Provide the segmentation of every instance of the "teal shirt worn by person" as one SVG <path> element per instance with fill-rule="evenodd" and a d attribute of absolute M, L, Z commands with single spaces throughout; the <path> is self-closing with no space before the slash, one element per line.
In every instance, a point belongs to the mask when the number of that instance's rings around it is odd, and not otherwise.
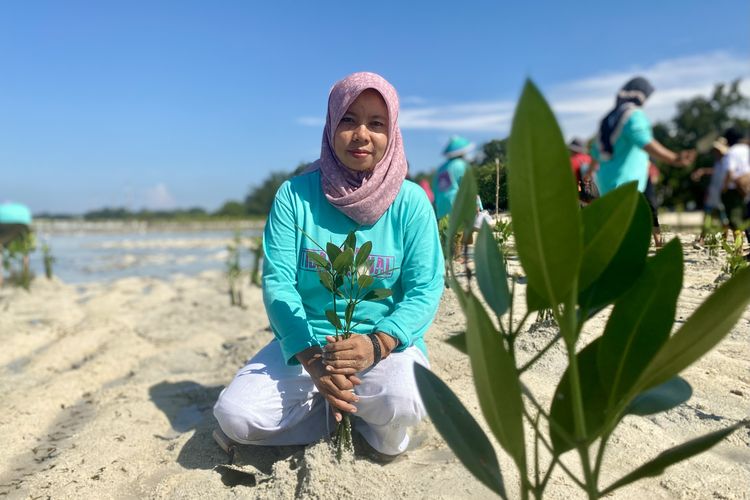
<path fill-rule="evenodd" d="M 320 172 L 316 170 L 293 178 L 283 184 L 277 193 L 264 232 L 263 298 L 274 335 L 279 342 L 287 364 L 297 364 L 296 354 L 312 346 L 326 345 L 325 336 L 334 334 L 334 329 L 325 317 L 325 311 L 333 308 L 332 295 L 320 283 L 316 266 L 308 253 L 325 254 L 300 228 L 324 248 L 329 241 L 341 245 L 350 231 L 356 230 L 357 248 L 368 240 L 372 242 L 370 274 L 380 274 L 373 287 L 392 289 L 393 296 L 377 302 L 366 301 L 358 305 L 352 323 L 364 322 L 352 330 L 358 333 L 384 332 L 398 339 L 397 352 L 414 345 L 426 353 L 423 337 L 434 317 L 444 288 L 444 265 L 434 213 L 424 190 L 413 182 L 405 181 L 393 203 L 373 226 L 360 226 L 329 203 L 320 187 Z M 344 301 L 338 298 L 337 309 L 343 322 Z"/>
<path fill-rule="evenodd" d="M 453 203 L 458 191 L 459 186 L 466 170 L 469 166 L 463 158 L 455 158 L 448 161 L 438 168 L 433 181 L 433 189 L 435 200 L 435 212 L 438 219 L 442 218 L 451 212 Z"/>
<path fill-rule="evenodd" d="M 646 187 L 648 174 L 649 156 L 643 148 L 653 140 L 651 124 L 643 111 L 638 109 L 631 114 L 614 144 L 613 153 L 609 161 L 600 161 L 600 153 L 595 141 L 592 147 L 592 156 L 600 163 L 595 179 L 601 195 L 604 195 L 617 187 L 632 181 L 637 181 L 639 191 L 643 192 Z"/>

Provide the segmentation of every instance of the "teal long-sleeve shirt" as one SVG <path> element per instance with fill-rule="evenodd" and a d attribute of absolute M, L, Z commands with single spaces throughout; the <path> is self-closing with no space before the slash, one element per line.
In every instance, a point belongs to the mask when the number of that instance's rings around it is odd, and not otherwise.
<path fill-rule="evenodd" d="M 325 310 L 334 308 L 332 296 L 320 283 L 316 267 L 309 256 L 309 252 L 324 253 L 297 226 L 323 247 L 329 242 L 341 245 L 349 232 L 356 230 L 357 248 L 367 241 L 371 241 L 372 274 L 381 273 L 374 286 L 392 289 L 392 296 L 382 301 L 359 303 L 352 322 L 365 321 L 353 330 L 358 333 L 384 332 L 399 340 L 397 352 L 414 345 L 426 353 L 423 336 L 434 318 L 444 287 L 444 267 L 435 217 L 430 202 L 421 187 L 409 181 L 404 182 L 397 197 L 381 218 L 373 225 L 361 226 L 332 206 L 327 200 L 320 187 L 320 173 L 316 170 L 293 178 L 283 184 L 277 192 L 264 232 L 263 298 L 273 332 L 280 345 L 287 364 L 297 364 L 296 354 L 312 346 L 325 345 L 325 337 L 335 332 L 325 316 Z M 336 303 L 339 316 L 343 318 L 343 301 L 339 298 Z"/>

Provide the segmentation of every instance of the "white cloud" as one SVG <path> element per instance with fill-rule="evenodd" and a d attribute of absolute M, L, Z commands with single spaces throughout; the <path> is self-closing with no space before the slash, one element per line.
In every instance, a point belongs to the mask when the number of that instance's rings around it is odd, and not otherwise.
<path fill-rule="evenodd" d="M 174 208 L 177 202 L 164 183 L 160 183 L 146 190 L 144 198 L 144 208 L 158 210 L 162 210 Z"/>
<path fill-rule="evenodd" d="M 636 75 L 641 75 L 649 79 L 657 90 L 644 107 L 652 122 L 669 119 L 674 113 L 676 102 L 699 95 L 707 95 L 713 90 L 714 84 L 742 78 L 741 88 L 744 94 L 750 94 L 750 60 L 723 52 L 709 53 L 661 61 L 650 66 L 639 66 L 591 76 L 542 89 L 551 103 L 566 136 L 590 136 L 595 132 L 600 119 L 613 105 L 616 92 L 626 81 Z M 457 103 L 445 105 L 420 106 L 421 98 L 415 102 L 411 99 L 404 101 L 399 121 L 402 129 L 419 129 L 455 132 L 492 132 L 500 136 L 507 134 L 510 128 L 515 102 L 511 100 Z M 304 125 L 323 126 L 323 118 L 302 117 L 297 122 Z"/>

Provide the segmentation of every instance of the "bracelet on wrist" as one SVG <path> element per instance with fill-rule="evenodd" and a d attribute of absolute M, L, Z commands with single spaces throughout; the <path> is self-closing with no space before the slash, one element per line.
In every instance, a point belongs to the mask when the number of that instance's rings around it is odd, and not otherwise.
<path fill-rule="evenodd" d="M 373 333 L 366 335 L 371 341 L 373 348 L 373 362 L 371 366 L 375 366 L 381 361 L 382 357 L 382 352 L 379 339 L 375 333 Z"/>

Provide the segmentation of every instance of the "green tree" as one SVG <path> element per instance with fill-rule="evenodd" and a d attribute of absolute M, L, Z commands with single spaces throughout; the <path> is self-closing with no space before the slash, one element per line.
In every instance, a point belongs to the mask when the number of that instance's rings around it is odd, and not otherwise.
<path fill-rule="evenodd" d="M 233 200 L 229 200 L 224 203 L 220 209 L 215 212 L 215 215 L 221 216 L 240 217 L 245 215 L 245 206 L 243 203 Z"/>
<path fill-rule="evenodd" d="M 495 210 L 497 167 L 496 161 L 499 161 L 500 169 L 499 209 L 506 210 L 508 205 L 507 200 L 507 187 L 505 166 L 507 161 L 507 138 L 505 139 L 494 139 L 486 143 L 482 147 L 482 151 L 475 166 L 475 175 L 478 187 L 478 193 L 485 208 L 492 211 Z"/>
<path fill-rule="evenodd" d="M 310 165 L 302 161 L 290 175 L 288 172 L 273 172 L 259 185 L 251 188 L 244 201 L 246 213 L 250 215 L 260 215 L 264 216 L 269 213 L 278 188 L 288 179 L 304 171 Z"/>

